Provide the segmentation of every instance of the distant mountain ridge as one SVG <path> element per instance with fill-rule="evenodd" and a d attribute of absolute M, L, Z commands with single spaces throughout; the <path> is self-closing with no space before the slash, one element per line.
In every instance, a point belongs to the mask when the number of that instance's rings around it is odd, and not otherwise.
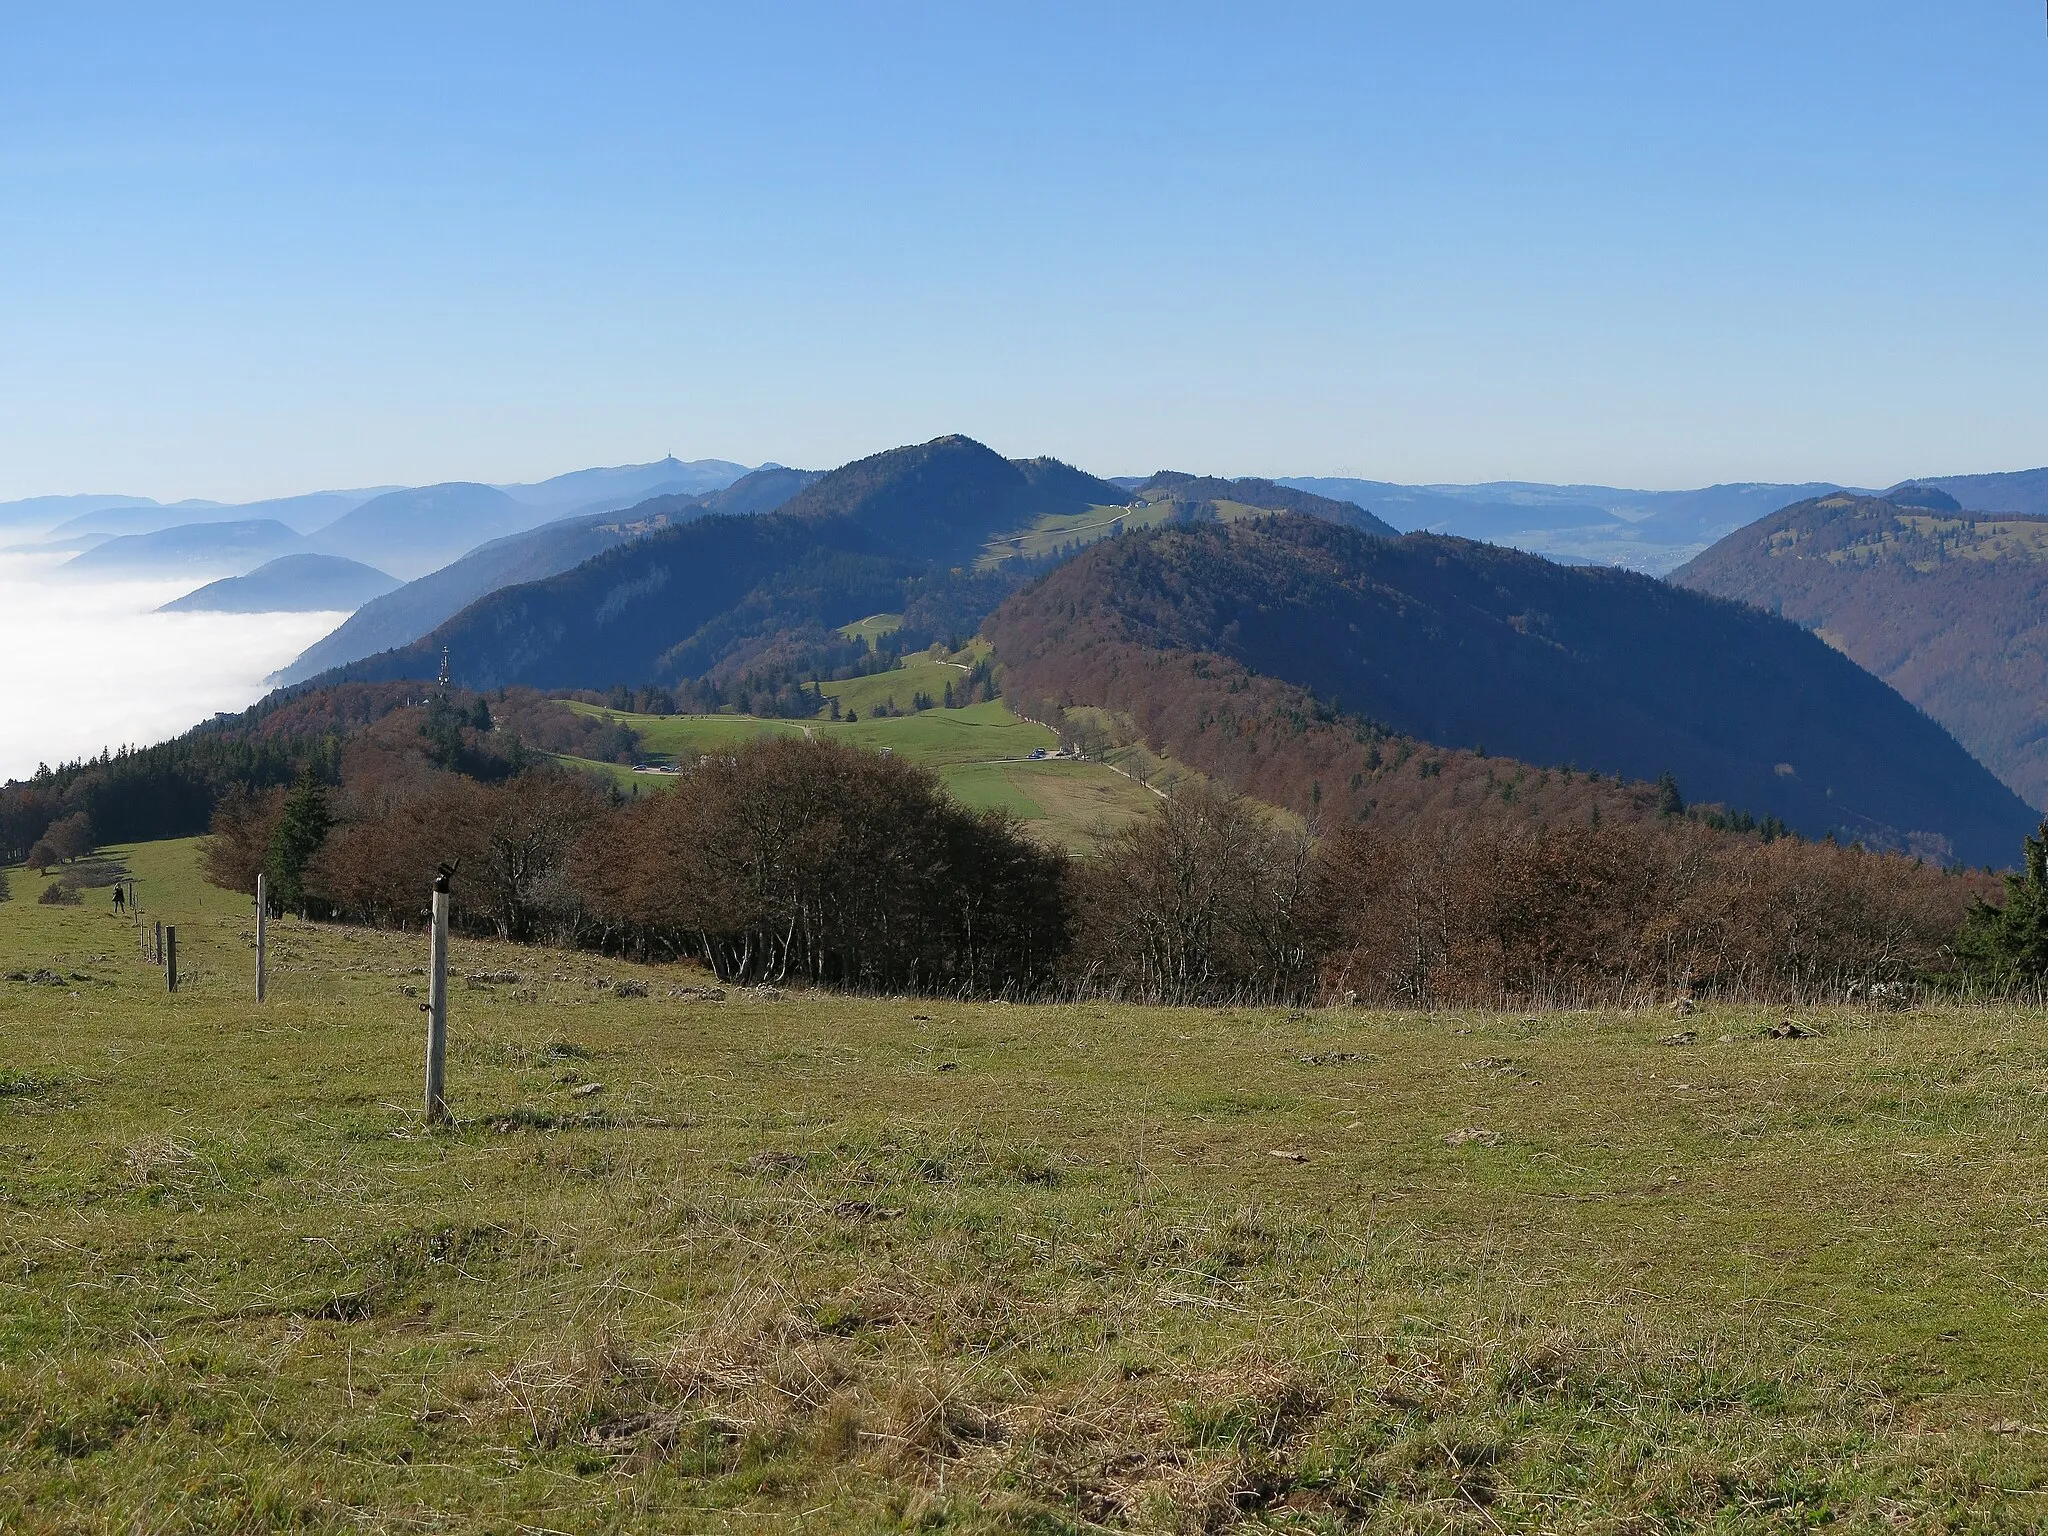
<path fill-rule="evenodd" d="M 1837 494 L 1801 501 L 1720 541 L 1671 575 L 1677 585 L 1756 606 L 1805 626 L 1927 711 L 2009 786 L 2035 807 L 2048 806 L 2048 522 L 2041 513 L 1970 513 L 1959 508 L 1957 492 L 1994 499 L 1996 494 L 1954 478 L 1905 484 L 1881 496 Z M 2023 499 L 2030 476 L 1978 477 L 2005 483 L 2013 499 Z"/>
<path fill-rule="evenodd" d="M 970 570 L 990 537 L 1047 516 L 1069 515 L 1127 499 L 1117 487 L 1051 459 L 1010 461 L 971 439 L 955 435 L 874 455 L 815 478 L 772 511 L 750 515 L 715 512 L 619 546 L 548 579 L 492 592 L 413 644 L 350 664 L 341 675 L 363 679 L 420 676 L 446 645 L 457 676 L 468 686 L 606 686 L 693 678 L 728 659 L 823 642 L 838 627 L 879 611 L 902 611 L 923 598 L 934 614 L 963 615 L 967 630 L 1009 589 L 1001 576 L 978 576 Z"/>
<path fill-rule="evenodd" d="M 318 550 L 379 565 L 404 578 L 426 573 L 489 540 L 522 531 L 545 520 L 545 514 L 494 487 L 472 482 L 452 482 L 396 491 L 369 500 L 319 530 L 312 538 Z"/>
<path fill-rule="evenodd" d="M 1680 491 L 1644 491 L 1597 485 L 1552 485 L 1524 482 L 1416 486 L 1332 477 L 1293 477 L 1281 482 L 1369 506 L 1404 532 L 1424 531 L 1499 543 L 1573 563 L 1616 565 L 1658 576 L 1668 572 L 1718 537 L 1796 500 L 1838 488 L 1830 484 L 1731 483 Z"/>
<path fill-rule="evenodd" d="M 367 601 L 392 591 L 400 584 L 390 575 L 356 561 L 317 552 L 281 556 L 244 575 L 220 579 L 161 606 L 158 612 L 215 612 L 226 613 L 354 611 Z"/>
<path fill-rule="evenodd" d="M 433 488 L 388 485 L 352 490 L 329 490 L 241 503 L 225 503 L 199 498 L 163 503 L 148 497 L 102 494 L 30 498 L 15 502 L 0 502 L 0 527 L 42 531 L 41 544 L 82 549 L 107 538 L 201 524 L 269 519 L 282 522 L 303 534 L 316 534 L 363 504 L 389 494 Z M 659 494 L 702 495 L 722 488 L 749 472 L 746 466 L 716 459 L 682 461 L 671 456 L 653 463 L 577 470 L 535 483 L 508 483 L 489 487 L 526 511 L 493 530 L 494 537 L 571 513 L 612 511 Z"/>
<path fill-rule="evenodd" d="M 1911 483 L 1940 490 L 1954 497 L 1963 509 L 1992 513 L 2007 512 L 2048 516 L 2048 467 L 2016 472 L 1920 477 Z"/>
<path fill-rule="evenodd" d="M 2006 861 L 2034 816 L 1938 726 L 1872 676 L 1792 624 L 1624 571 L 1570 568 L 1496 546 L 1428 535 L 1383 539 L 1296 514 L 1164 528 L 1094 546 L 1002 605 L 984 630 L 1024 687 L 1098 705 L 1145 655 L 1213 656 L 1306 690 L 1326 707 L 1360 713 L 1421 741 L 1650 781 L 1668 770 L 1688 796 L 1786 820 L 1796 829 L 1981 863 Z M 1321 784 L 1327 809 L 1366 809 L 1370 781 Z"/>
<path fill-rule="evenodd" d="M 749 515 L 774 509 L 816 478 L 818 473 L 778 467 L 756 471 L 717 491 L 695 496 L 671 495 L 651 499 L 625 511 L 581 515 L 487 542 L 455 561 L 370 602 L 274 676 L 271 682 L 289 685 L 385 651 L 407 646 L 493 591 L 554 577 L 627 540 L 707 514 Z"/>
<path fill-rule="evenodd" d="M 281 555 L 307 551 L 308 540 L 274 518 L 185 525 L 148 533 L 119 536 L 76 556 L 59 569 L 69 576 L 118 576 L 130 578 L 201 572 L 239 575 Z"/>

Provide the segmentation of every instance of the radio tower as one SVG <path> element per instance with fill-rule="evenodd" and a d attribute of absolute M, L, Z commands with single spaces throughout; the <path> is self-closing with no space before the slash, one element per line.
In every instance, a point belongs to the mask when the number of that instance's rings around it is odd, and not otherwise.
<path fill-rule="evenodd" d="M 438 677 L 438 685 L 443 695 L 447 692 L 450 682 L 449 649 L 444 645 L 441 655 L 440 667 Z"/>

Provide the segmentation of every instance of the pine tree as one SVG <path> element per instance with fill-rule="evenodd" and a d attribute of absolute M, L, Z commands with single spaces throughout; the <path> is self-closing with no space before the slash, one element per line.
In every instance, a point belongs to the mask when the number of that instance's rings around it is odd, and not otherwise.
<path fill-rule="evenodd" d="M 1955 947 L 1965 974 L 1975 983 L 1999 992 L 2048 981 L 2048 820 L 2036 834 L 2025 839 L 2024 872 L 2005 875 L 2006 899 L 2001 907 L 1978 900 L 1966 918 Z"/>
<path fill-rule="evenodd" d="M 303 771 L 294 790 L 286 800 L 280 822 L 273 833 L 265 862 L 269 896 L 275 911 L 306 910 L 305 876 L 312 860 L 333 827 L 333 816 L 326 803 L 324 790 L 310 766 Z"/>
<path fill-rule="evenodd" d="M 1656 782 L 1658 812 L 1660 816 L 1670 817 L 1682 814 L 1685 809 L 1685 803 L 1672 773 L 1667 770 L 1661 774 Z"/>

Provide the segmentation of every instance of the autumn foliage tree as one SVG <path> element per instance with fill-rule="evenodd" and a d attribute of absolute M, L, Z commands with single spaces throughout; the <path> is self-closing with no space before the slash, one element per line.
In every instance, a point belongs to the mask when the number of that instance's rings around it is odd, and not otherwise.
<path fill-rule="evenodd" d="M 1430 826 L 1402 832 L 1349 827 L 1320 848 L 1318 878 L 1327 925 L 1326 989 L 1378 1004 L 1491 1006 L 1616 1004 L 1690 993 L 1794 1001 L 1868 992 L 1874 986 L 1904 984 L 1950 966 L 1952 940 L 1976 889 L 1971 880 L 1906 858 L 1784 838 L 1771 841 L 1722 833 L 1694 822 L 1551 828 L 1495 821 Z"/>
<path fill-rule="evenodd" d="M 1077 986 L 1174 1003 L 1243 998 L 1296 999 L 1314 990 L 1323 943 L 1314 903 L 1314 842 L 1305 827 L 1284 825 L 1270 808 L 1198 782 L 1176 790 L 1155 815 L 1109 838 L 1100 858 L 1074 871 L 1078 905 L 1077 947 L 1069 966 Z"/>
<path fill-rule="evenodd" d="M 258 791 L 236 784 L 225 793 L 213 812 L 209 837 L 201 844 L 201 867 L 206 880 L 218 887 L 254 896 L 258 874 L 263 871 L 273 837 L 283 812 L 285 792 L 281 787 Z"/>
<path fill-rule="evenodd" d="M 1068 940 L 1063 858 L 1029 841 L 1001 814 L 968 812 L 949 799 L 929 769 L 834 743 L 787 738 L 757 741 L 695 765 L 673 791 L 622 809 L 578 850 L 571 877 L 613 936 L 653 950 L 701 958 L 723 978 L 750 981 L 804 980 L 867 988 L 986 993 L 1032 990 L 1048 982 Z"/>

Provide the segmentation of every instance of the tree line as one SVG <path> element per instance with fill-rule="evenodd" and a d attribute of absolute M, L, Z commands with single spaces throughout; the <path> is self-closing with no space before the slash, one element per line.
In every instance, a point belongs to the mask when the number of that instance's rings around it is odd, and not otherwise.
<path fill-rule="evenodd" d="M 421 923 L 433 866 L 458 862 L 456 925 L 468 932 L 706 964 L 723 979 L 976 996 L 1098 995 L 1171 1003 L 1351 1001 L 1412 1007 L 1624 1004 L 1681 995 L 1796 1001 L 1889 993 L 1919 985 L 2033 985 L 2048 954 L 1984 935 L 2047 921 L 2048 853 L 2036 852 L 2001 906 L 1986 902 L 1998 883 L 1905 858 L 1789 838 L 1742 837 L 1681 816 L 1553 826 L 1497 817 L 1398 825 L 1346 822 L 1331 830 L 1194 782 L 1082 860 L 1042 847 L 1006 816 L 962 809 L 924 767 L 828 741 L 773 737 L 703 757 L 657 793 L 635 799 L 542 761 L 490 779 L 441 767 L 429 709 L 399 711 L 347 743 L 336 783 L 307 772 L 295 787 L 239 790 L 222 801 L 205 854 L 209 879 L 246 892 L 266 870 L 275 902 L 316 916 L 406 928 Z M 472 724 L 459 725 L 470 751 L 487 747 Z"/>

